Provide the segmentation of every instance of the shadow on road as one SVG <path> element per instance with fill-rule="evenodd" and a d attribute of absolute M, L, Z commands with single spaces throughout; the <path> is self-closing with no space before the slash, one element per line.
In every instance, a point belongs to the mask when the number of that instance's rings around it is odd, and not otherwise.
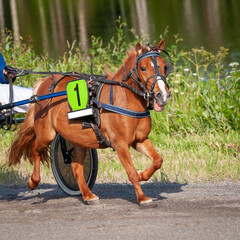
<path fill-rule="evenodd" d="M 32 191 L 28 191 L 25 187 L 14 186 L 0 185 L 0 200 L 11 201 L 21 201 L 28 200 L 36 198 L 41 201 L 32 202 L 34 204 L 43 203 L 53 199 L 59 199 L 64 198 L 71 197 L 62 191 L 57 185 L 47 184 L 41 184 L 38 188 Z M 111 183 L 100 183 L 94 185 L 93 192 L 101 199 L 116 199 L 118 198 L 126 200 L 133 203 L 137 203 L 135 192 L 133 185 L 129 184 Z M 161 196 L 161 193 L 175 193 L 182 192 L 182 186 L 185 186 L 187 184 L 169 183 L 145 183 L 141 185 L 144 193 L 148 196 L 156 200 L 161 200 L 166 198 Z M 79 199 L 79 196 L 74 196 L 76 197 Z M 80 200 L 82 200 L 81 196 Z"/>
<path fill-rule="evenodd" d="M 119 198 L 124 199 L 128 201 L 136 203 L 137 201 L 135 192 L 134 188 L 132 184 L 128 184 L 108 183 L 103 183 L 101 184 L 97 184 L 95 185 L 93 190 L 95 194 L 97 194 L 100 198 L 105 199 L 112 199 Z M 144 193 L 148 196 L 156 200 L 161 200 L 166 198 L 160 195 L 165 192 L 169 193 L 173 193 L 182 192 L 182 186 L 186 185 L 187 184 L 167 183 L 169 184 L 157 183 L 145 183 L 141 185 L 142 188 Z"/>
<path fill-rule="evenodd" d="M 51 199 L 65 198 L 69 196 L 61 190 L 58 186 L 59 185 L 45 184 L 40 184 L 35 190 L 31 191 L 29 191 L 26 187 L 14 185 L 15 186 L 0 185 L 0 200 L 2 200 L 13 201 L 11 200 L 20 201 L 27 200 L 35 198 L 40 198 L 46 201 L 47 201 Z"/>

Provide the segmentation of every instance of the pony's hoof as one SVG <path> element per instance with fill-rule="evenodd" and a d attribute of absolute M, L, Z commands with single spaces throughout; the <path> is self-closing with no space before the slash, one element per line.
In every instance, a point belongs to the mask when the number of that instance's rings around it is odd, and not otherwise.
<path fill-rule="evenodd" d="M 143 171 L 138 170 L 137 172 L 139 177 L 139 181 L 143 181 L 142 172 Z"/>
<path fill-rule="evenodd" d="M 99 197 L 95 196 L 95 197 L 88 200 L 87 201 L 88 205 L 98 205 L 100 202 Z"/>
<path fill-rule="evenodd" d="M 87 201 L 88 205 L 99 205 L 100 204 L 100 200 L 99 199 L 95 199 L 93 200 Z"/>
<path fill-rule="evenodd" d="M 147 198 L 139 202 L 140 205 L 146 205 L 150 203 L 152 203 L 153 200 L 151 198 Z"/>
<path fill-rule="evenodd" d="M 95 205 L 99 203 L 99 197 L 96 195 L 92 193 L 89 194 L 84 196 L 83 199 L 88 205 Z"/>
<path fill-rule="evenodd" d="M 141 207 L 143 205 L 147 205 L 151 203 L 152 203 L 153 200 L 150 198 L 144 195 L 142 196 L 139 198 L 138 197 L 138 201 Z"/>
<path fill-rule="evenodd" d="M 30 191 L 34 190 L 34 189 L 39 185 L 35 183 L 30 179 L 29 179 L 26 185 L 27 189 Z"/>
<path fill-rule="evenodd" d="M 29 180 L 26 184 L 26 187 L 28 191 L 32 191 L 34 189 L 30 186 L 29 182 Z"/>

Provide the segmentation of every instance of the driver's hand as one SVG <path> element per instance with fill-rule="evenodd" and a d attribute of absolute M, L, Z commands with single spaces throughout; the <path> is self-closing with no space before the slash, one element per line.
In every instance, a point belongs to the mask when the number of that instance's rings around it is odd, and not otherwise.
<path fill-rule="evenodd" d="M 8 75 L 12 78 L 15 78 L 17 74 L 13 73 L 9 73 L 4 69 L 3 72 L 5 75 L 10 74 Z"/>

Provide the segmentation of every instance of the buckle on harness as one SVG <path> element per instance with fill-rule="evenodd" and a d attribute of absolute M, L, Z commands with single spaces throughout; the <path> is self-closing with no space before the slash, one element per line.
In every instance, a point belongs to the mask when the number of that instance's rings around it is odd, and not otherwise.
<path fill-rule="evenodd" d="M 147 102 L 147 108 L 149 108 L 150 104 L 150 93 L 147 91 L 144 96 L 144 98 Z M 152 94 L 151 93 L 151 95 L 152 95 Z"/>

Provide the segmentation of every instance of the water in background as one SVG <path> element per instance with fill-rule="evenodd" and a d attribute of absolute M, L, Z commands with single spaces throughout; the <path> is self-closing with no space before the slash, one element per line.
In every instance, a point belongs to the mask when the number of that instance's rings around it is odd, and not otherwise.
<path fill-rule="evenodd" d="M 150 42 L 154 40 L 159 41 L 161 35 L 168 25 L 168 33 L 165 39 L 168 47 L 174 42 L 174 34 L 178 33 L 185 40 L 181 43 L 181 47 L 186 50 L 203 46 L 208 50 L 215 52 L 221 45 L 230 49 L 230 60 L 240 61 L 240 1 L 238 0 L 132 0 L 36 0 L 32 1 L 26 0 L 0 0 L 0 26 L 1 30 L 6 28 L 10 30 L 14 31 L 16 41 L 21 35 L 25 41 L 31 40 L 34 47 L 37 53 L 41 53 L 45 50 L 52 56 L 61 56 L 67 49 L 67 40 L 70 44 L 75 40 L 80 41 L 82 50 L 88 51 L 91 41 L 91 35 L 99 36 L 104 40 L 103 43 L 107 44 L 115 33 L 116 21 L 120 15 L 123 21 L 126 22 L 128 27 L 125 31 L 126 37 L 129 41 L 133 39 L 133 35 L 128 29 L 135 29 L 137 34 L 143 33 L 149 35 Z"/>

